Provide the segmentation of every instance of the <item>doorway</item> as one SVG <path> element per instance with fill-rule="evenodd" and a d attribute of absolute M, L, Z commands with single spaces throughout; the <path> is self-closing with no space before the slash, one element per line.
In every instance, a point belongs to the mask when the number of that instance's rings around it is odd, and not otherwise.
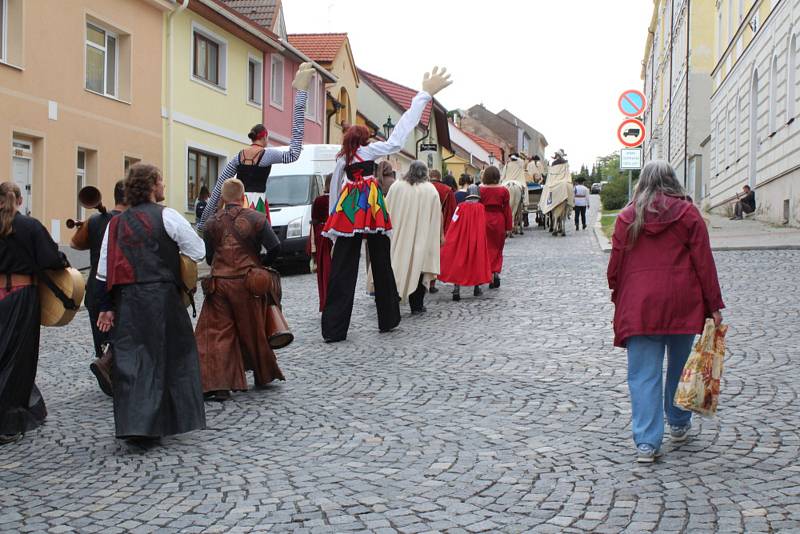
<path fill-rule="evenodd" d="M 32 161 L 30 157 L 20 156 L 14 156 L 12 159 L 12 178 L 14 182 L 20 189 L 22 196 L 22 205 L 19 211 L 26 215 L 30 215 L 32 210 L 31 196 L 32 182 Z"/>

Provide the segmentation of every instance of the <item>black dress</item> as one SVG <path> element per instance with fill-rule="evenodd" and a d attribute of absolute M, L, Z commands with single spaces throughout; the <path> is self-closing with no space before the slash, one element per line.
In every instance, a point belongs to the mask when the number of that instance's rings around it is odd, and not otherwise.
<path fill-rule="evenodd" d="M 34 274 L 31 260 L 38 269 L 59 269 L 67 266 L 66 259 L 41 223 L 36 219 L 17 213 L 12 222 L 13 233 L 0 241 L 0 434 L 14 434 L 31 430 L 41 425 L 47 414 L 44 401 L 35 383 L 39 352 L 40 330 L 40 305 L 36 285 L 11 287 L 5 274 Z"/>
<path fill-rule="evenodd" d="M 112 378 L 114 386 L 114 412 L 117 437 L 161 437 L 205 428 L 205 418 L 197 347 L 192 325 L 177 285 L 180 270 L 178 245 L 165 233 L 161 205 L 146 203 L 128 209 L 110 222 L 108 236 L 107 265 L 108 286 L 112 287 L 115 315 L 115 326 L 113 331 L 114 363 Z"/>

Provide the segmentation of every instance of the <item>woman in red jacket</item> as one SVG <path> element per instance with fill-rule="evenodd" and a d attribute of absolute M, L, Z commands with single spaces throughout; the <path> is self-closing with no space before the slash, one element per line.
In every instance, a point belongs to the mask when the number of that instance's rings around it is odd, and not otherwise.
<path fill-rule="evenodd" d="M 724 306 L 705 221 L 676 178 L 673 169 L 665 161 L 651 161 L 642 170 L 632 201 L 618 216 L 612 241 L 613 246 L 608 269 L 608 280 L 615 306 L 614 324 L 615 346 L 628 348 L 628 380 L 632 406 L 632 427 L 639 463 L 652 462 L 659 455 L 664 432 L 664 413 L 670 425 L 672 442 L 680 442 L 686 440 L 691 424 L 691 413 L 674 407 L 673 400 L 679 379 L 693 344 L 695 335 L 702 332 L 705 319 L 712 316 L 718 326 L 722 320 L 720 311 Z M 662 368 L 665 348 L 668 356 L 666 388 L 662 386 Z"/>

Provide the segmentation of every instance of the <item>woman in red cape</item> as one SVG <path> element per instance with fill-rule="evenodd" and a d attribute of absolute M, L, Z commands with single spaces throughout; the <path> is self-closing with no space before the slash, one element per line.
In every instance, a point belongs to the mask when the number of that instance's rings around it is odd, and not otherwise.
<path fill-rule="evenodd" d="M 483 184 L 480 189 L 481 201 L 486 210 L 487 236 L 493 279 L 489 286 L 490 290 L 499 288 L 500 284 L 499 274 L 502 270 L 503 260 L 503 252 L 505 241 L 512 228 L 512 216 L 510 206 L 510 198 L 508 190 L 504 186 L 499 185 L 500 175 L 499 171 L 495 166 L 490 166 L 484 171 Z"/>
<path fill-rule="evenodd" d="M 326 301 L 331 262 L 332 241 L 321 235 L 328 218 L 329 206 L 329 189 L 332 174 L 328 174 L 325 180 L 324 193 L 314 199 L 311 211 L 311 234 L 306 252 L 312 259 L 316 267 L 317 280 L 319 296 L 319 311 L 323 312 Z"/>
<path fill-rule="evenodd" d="M 460 301 L 460 286 L 474 286 L 474 296 L 482 295 L 480 285 L 492 282 L 492 273 L 487 241 L 485 208 L 480 202 L 480 189 L 472 184 L 468 189 L 468 197 L 456 208 L 445 237 L 445 242 L 441 249 L 441 272 L 438 280 L 454 284 L 453 301 Z"/>

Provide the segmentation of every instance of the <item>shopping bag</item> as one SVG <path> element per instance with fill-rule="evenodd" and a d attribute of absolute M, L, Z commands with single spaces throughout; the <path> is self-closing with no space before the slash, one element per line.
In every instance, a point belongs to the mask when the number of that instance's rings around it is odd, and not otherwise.
<path fill-rule="evenodd" d="M 713 319 L 707 319 L 701 337 L 696 344 L 685 365 L 675 394 L 674 405 L 684 410 L 691 411 L 706 416 L 712 416 L 716 413 L 720 389 L 720 382 L 723 369 L 723 362 L 725 351 L 725 336 L 727 332 L 727 325 L 715 326 Z"/>

